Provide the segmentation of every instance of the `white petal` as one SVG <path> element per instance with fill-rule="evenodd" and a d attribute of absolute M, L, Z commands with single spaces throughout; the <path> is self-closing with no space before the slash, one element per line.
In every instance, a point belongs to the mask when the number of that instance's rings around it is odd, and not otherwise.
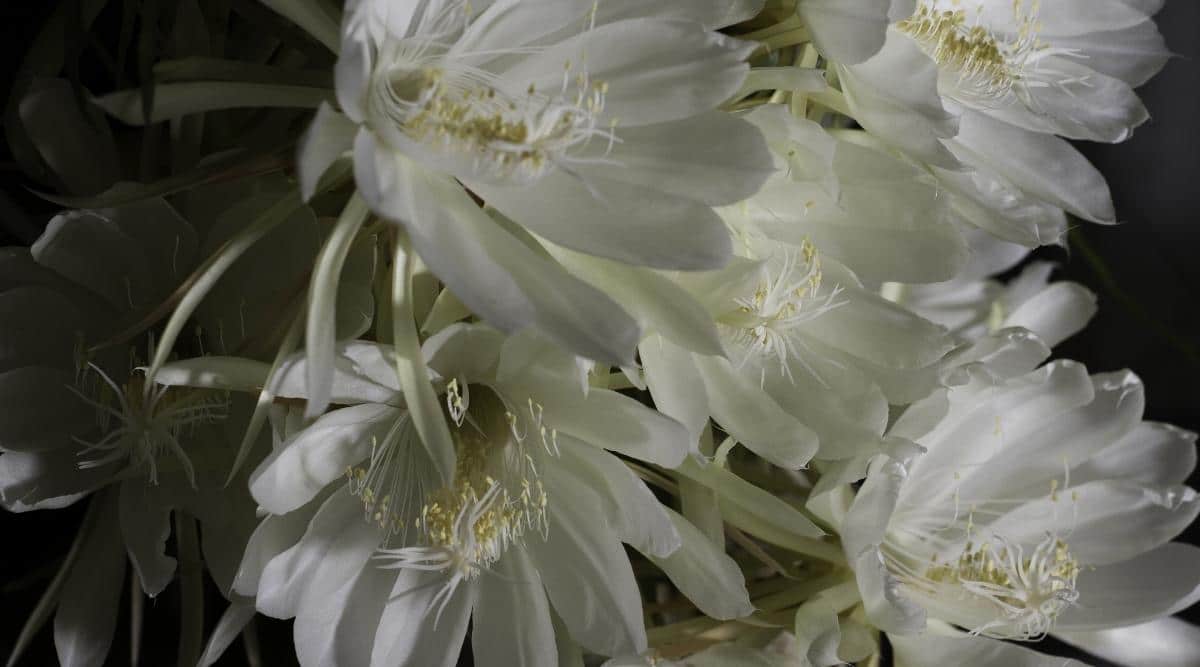
<path fill-rule="evenodd" d="M 250 490 L 257 502 L 273 514 L 285 514 L 305 504 L 331 482 L 345 475 L 347 468 L 370 455 L 373 442 L 382 442 L 396 422 L 404 413 L 399 409 L 383 405 L 366 404 L 336 410 L 322 416 L 275 451 L 259 465 L 250 478 Z"/>
<path fill-rule="evenodd" d="M 270 561 L 262 572 L 257 591 L 257 607 L 260 612 L 278 618 L 289 618 L 299 614 L 301 606 L 321 605 L 323 596 L 329 593 L 329 582 L 347 577 L 360 569 L 364 554 L 379 545 L 378 529 L 364 519 L 361 501 L 343 488 L 328 499 L 313 517 L 300 541 Z M 317 576 L 327 569 L 326 576 Z"/>
<path fill-rule="evenodd" d="M 547 425 L 589 444 L 670 468 L 676 467 L 692 447 L 688 431 L 677 422 L 627 396 L 609 390 L 592 388 L 586 397 L 576 388 L 543 373 L 532 373 L 517 381 L 504 384 L 503 393 L 517 399 L 517 405 L 525 405 L 527 397 L 543 407 Z"/>
<path fill-rule="evenodd" d="M 321 178 L 332 164 L 351 150 L 357 125 L 345 116 L 333 110 L 329 103 L 322 103 L 308 128 L 300 140 L 297 158 L 297 176 L 300 183 L 302 200 L 308 201 L 314 194 Z"/>
<path fill-rule="evenodd" d="M 714 464 L 700 464 L 689 458 L 677 469 L 677 473 L 706 487 L 717 494 L 722 514 L 736 518 L 738 525 L 763 539 L 786 547 L 788 540 L 796 538 L 816 538 L 825 534 L 820 528 L 797 509 L 780 498 L 757 487 L 725 469 Z"/>
<path fill-rule="evenodd" d="M 855 117 L 864 127 L 885 141 L 892 144 L 932 165 L 954 170 L 958 168 L 958 162 L 940 141 L 956 135 L 958 120 L 942 106 L 937 89 L 938 67 L 911 39 L 895 30 L 889 29 L 882 51 L 864 63 L 840 68 L 846 98 Z"/>
<path fill-rule="evenodd" d="M 930 665 L 971 665 L 975 667 L 1087 667 L 1082 663 L 1074 660 L 1043 654 L 1024 646 L 983 637 L 964 635 L 957 637 L 932 636 L 927 634 L 915 637 L 888 636 L 894 648 L 898 667 L 924 667 Z"/>
<path fill-rule="evenodd" d="M 250 600 L 238 599 L 231 602 L 221 616 L 216 626 L 211 632 L 203 653 L 198 662 L 198 667 L 209 667 L 218 661 L 227 649 L 254 617 L 255 613 L 254 603 Z"/>
<path fill-rule="evenodd" d="M 0 373 L 0 403 L 6 407 L 0 411 L 0 449 L 33 452 L 62 447 L 77 452 L 79 445 L 71 440 L 72 435 L 87 434 L 94 420 L 93 410 L 67 388 L 75 385 L 73 374 L 65 371 L 33 366 L 28 366 Z"/>
<path fill-rule="evenodd" d="M 671 280 L 651 270 L 630 266 L 561 249 L 553 253 L 573 274 L 599 288 L 609 295 L 636 319 L 646 333 L 661 333 L 665 338 L 690 350 L 706 354 L 721 354 L 723 350 L 712 317 L 697 300 Z"/>
<path fill-rule="evenodd" d="M 741 443 L 770 462 L 785 468 L 798 469 L 806 464 L 818 450 L 818 435 L 780 407 L 773 398 L 762 390 L 757 377 L 753 378 L 733 367 L 727 359 L 695 355 L 694 359 L 700 372 L 709 401 L 709 408 L 715 421 Z"/>
<path fill-rule="evenodd" d="M 570 249 L 635 265 L 664 269 L 697 270 L 720 268 L 729 260 L 731 247 L 728 230 L 711 208 L 695 200 L 666 193 L 652 182 L 632 183 L 622 182 L 583 170 L 577 175 L 558 170 L 527 186 L 494 186 L 472 181 L 469 186 L 489 204 L 539 236 Z"/>
<path fill-rule="evenodd" d="M 720 111 L 711 111 L 686 119 L 628 128 L 619 131 L 620 142 L 613 145 L 611 150 L 596 148 L 597 157 L 603 157 L 607 163 L 582 166 L 579 170 L 585 182 L 593 175 L 619 182 L 634 184 L 652 184 L 663 192 L 715 206 L 736 203 L 754 194 L 775 170 L 760 129 L 745 120 Z"/>
<path fill-rule="evenodd" d="M 452 667 L 457 663 L 478 589 L 474 584 L 460 584 L 439 614 L 437 609 L 430 604 L 444 582 L 446 574 L 405 569 L 400 572 L 391 593 L 391 597 L 380 619 L 370 663 L 371 667 L 417 666 L 428 667 Z"/>
<path fill-rule="evenodd" d="M 705 615 L 722 620 L 741 618 L 749 615 L 755 611 L 745 587 L 745 580 L 737 563 L 682 516 L 668 509 L 668 514 L 682 540 L 682 545 L 673 553 L 667 557 L 646 554 Z"/>
<path fill-rule="evenodd" d="M 124 482 L 120 485 L 118 508 L 121 534 L 131 563 L 146 595 L 156 597 L 175 575 L 176 559 L 165 555 L 166 541 L 171 532 L 170 517 L 172 508 L 156 487 L 148 486 L 138 479 Z"/>
<path fill-rule="evenodd" d="M 64 583 L 54 622 L 54 642 L 58 658 L 63 667 L 99 667 L 105 662 L 119 615 L 117 611 L 125 579 L 125 552 L 121 544 L 116 494 L 115 490 L 95 496 L 93 502 L 98 504 L 92 521 L 83 528 L 90 531 L 81 548 L 86 557 L 75 564 Z"/>
<path fill-rule="evenodd" d="M 653 336 L 644 341 L 639 348 L 645 380 L 657 409 L 665 415 L 674 419 L 687 428 L 692 443 L 697 442 L 704 427 L 708 422 L 708 397 L 704 389 L 704 383 L 690 353 L 662 336 Z"/>
<path fill-rule="evenodd" d="M 270 364 L 250 359 L 212 355 L 176 361 L 165 364 L 154 377 L 155 383 L 166 386 L 180 386 L 248 392 L 259 392 L 265 384 L 270 370 Z"/>
<path fill-rule="evenodd" d="M 1137 625 L 1090 632 L 1068 633 L 1054 633 L 1057 638 L 1113 663 L 1143 667 L 1193 667 L 1200 652 L 1200 628 L 1178 618 L 1167 617 Z"/>
<path fill-rule="evenodd" d="M 473 619 L 472 644 L 475 664 L 481 667 L 506 667 L 519 665 L 533 667 L 554 667 L 559 664 L 549 604 L 537 571 L 524 549 L 509 550 L 480 581 Z"/>
<path fill-rule="evenodd" d="M 1083 329 L 1097 311 L 1096 295 L 1078 283 L 1064 281 L 1055 283 L 1021 305 L 1005 319 L 1005 325 L 1023 327 L 1032 331 L 1049 347 L 1053 347 Z"/>
<path fill-rule="evenodd" d="M 553 465 L 545 474 L 562 475 L 568 484 L 576 482 L 596 493 L 601 502 L 604 518 L 621 540 L 650 556 L 665 557 L 680 548 L 680 536 L 672 522 L 669 510 L 665 508 L 646 485 L 617 457 L 583 443 L 575 442 L 570 438 L 561 438 L 559 465 Z"/>
<path fill-rule="evenodd" d="M 1065 632 L 1089 631 L 1131 625 L 1176 613 L 1200 600 L 1200 548 L 1182 543 L 1170 543 L 1125 562 L 1094 568 L 1085 568 L 1079 575 L 1077 586 L 1080 595 L 1078 604 L 1065 610 L 1058 618 L 1056 629 Z"/>
<path fill-rule="evenodd" d="M 891 2 L 887 0 L 801 0 L 796 10 L 812 32 L 815 45 L 826 57 L 843 64 L 850 65 L 863 62 L 879 51 L 883 46 L 887 27 L 892 21 L 889 16 Z"/>
<path fill-rule="evenodd" d="M 561 87 L 564 63 L 579 63 L 586 68 L 591 80 L 608 82 L 604 111 L 607 119 L 618 119 L 618 126 L 632 127 L 685 118 L 714 109 L 737 91 L 748 70 L 744 58 L 755 45 L 705 30 L 699 23 L 639 17 L 598 26 L 566 40 L 522 61 L 502 74 L 504 79 L 532 84 L 537 90 L 556 90 Z"/>
<path fill-rule="evenodd" d="M 532 325 L 568 349 L 594 359 L 620 364 L 630 362 L 640 333 L 635 322 L 604 294 L 569 275 L 563 268 L 516 237 L 479 209 L 458 183 L 427 171 L 376 143 L 369 133 L 361 132 L 356 142 L 355 160 L 356 180 L 375 212 L 405 225 L 421 258 L 471 310 L 502 331 L 511 332 Z M 522 197 L 534 195 L 521 191 Z"/>
<path fill-rule="evenodd" d="M 1098 479 L 1120 479 L 1153 487 L 1169 487 L 1183 484 L 1195 469 L 1197 461 L 1196 434 L 1166 424 L 1154 422 L 1143 422 L 1138 424 L 1119 441 L 1071 470 L 1072 481 L 1079 484 Z"/>
<path fill-rule="evenodd" d="M 866 615 L 873 625 L 893 635 L 913 634 L 921 631 L 925 627 L 926 613 L 920 606 L 904 596 L 899 583 L 888 570 L 877 546 L 863 550 L 852 563 Z M 940 664 L 936 662 L 919 664 Z"/>
<path fill-rule="evenodd" d="M 1108 187 L 1103 176 L 1078 150 L 1062 139 L 1015 127 L 977 112 L 965 112 L 960 119 L 959 132 L 954 141 L 972 152 L 970 160 L 982 163 L 1024 191 L 1088 220 L 1105 223 L 1115 222 L 1115 215 Z"/>
<path fill-rule="evenodd" d="M 296 545 L 304 534 L 312 517 L 321 503 L 314 503 L 302 509 L 285 515 L 269 515 L 262 520 L 250 537 L 245 548 L 245 553 L 234 580 L 233 589 L 237 594 L 254 598 L 257 594 L 263 570 L 273 559 Z"/>
<path fill-rule="evenodd" d="M 550 520 L 548 538 L 544 541 L 535 537 L 526 540 L 525 544 L 541 577 L 553 607 L 568 628 L 572 638 L 591 651 L 605 655 L 640 653 L 647 645 L 640 597 L 628 558 L 616 534 L 603 523 L 591 520 L 593 495 L 585 489 L 557 488 L 555 478 L 549 478 L 547 491 L 551 498 L 548 509 Z"/>

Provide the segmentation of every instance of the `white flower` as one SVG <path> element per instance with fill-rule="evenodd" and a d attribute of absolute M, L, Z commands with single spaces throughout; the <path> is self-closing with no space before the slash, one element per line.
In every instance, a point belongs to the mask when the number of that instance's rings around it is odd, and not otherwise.
<path fill-rule="evenodd" d="M 958 337 L 972 342 L 1005 329 L 1021 327 L 1036 334 L 1046 346 L 1053 347 L 1082 329 L 1096 312 L 1096 296 L 1082 285 L 1070 281 L 1050 282 L 1049 277 L 1055 266 L 1049 262 L 1032 262 L 1006 284 L 992 280 L 960 279 L 929 285 L 888 285 L 884 287 L 884 295 L 926 318 L 947 327 Z"/>
<path fill-rule="evenodd" d="M 253 510 L 247 494 L 222 489 L 242 423 L 222 393 L 149 386 L 134 366 L 145 352 L 122 338 L 121 329 L 141 319 L 184 279 L 196 258 L 197 240 L 192 227 L 170 206 L 158 199 L 114 209 L 68 212 L 55 217 L 31 249 L 5 249 L 0 257 L 0 336 L 5 342 L 0 357 L 0 396 L 6 407 L 0 414 L 0 505 L 13 512 L 58 508 L 91 498 L 72 555 L 65 558 L 53 632 L 59 661 L 71 667 L 102 663 L 111 645 L 127 564 L 132 564 L 141 591 L 152 597 L 161 593 L 176 575 L 176 558 L 166 555 L 173 511 L 202 521 L 204 560 L 223 591 L 230 589 L 237 553 L 252 529 Z M 127 336 L 140 341 L 145 333 L 135 328 Z"/>
<path fill-rule="evenodd" d="M 1140 623 L 1179 611 L 1200 598 L 1200 560 L 1194 547 L 1168 542 L 1200 512 L 1196 493 L 1182 484 L 1195 465 L 1195 436 L 1166 425 L 1141 421 L 1143 395 L 1140 381 L 1127 371 L 1089 377 L 1080 364 L 1057 361 L 1023 377 L 999 382 L 991 373 L 974 373 L 971 382 L 912 405 L 889 430 L 890 437 L 914 441 L 919 447 L 875 460 L 841 527 L 844 549 L 855 570 L 869 621 L 889 633 L 904 635 L 922 631 L 927 616 L 984 637 L 1036 640 L 1049 633 L 1092 631 Z"/>
<path fill-rule="evenodd" d="M 679 424 L 615 392 L 593 387 L 585 396 L 579 389 L 575 358 L 529 336 L 510 338 L 482 325 L 454 325 L 431 338 L 424 347 L 431 369 L 438 372 L 454 437 L 450 479 L 441 476 L 438 453 L 421 442 L 401 401 L 391 347 L 365 342 L 342 343 L 335 366 L 333 401 L 343 405 L 289 436 L 251 477 L 251 491 L 269 515 L 250 542 L 235 589 L 255 598 L 259 611 L 273 616 L 296 617 L 296 647 L 302 664 L 454 664 L 470 619 L 478 664 L 553 664 L 557 649 L 550 608 L 562 619 L 570 639 L 604 656 L 646 649 L 640 598 L 621 542 L 629 543 L 652 559 L 707 612 L 725 618 L 750 612 L 739 570 L 686 521 L 668 511 L 610 450 L 668 467 L 679 464 L 688 452 L 688 434 Z M 158 380 L 173 384 L 224 382 L 231 388 L 249 388 L 265 382 L 265 365 L 229 359 L 202 358 L 165 366 Z M 305 361 L 300 355 L 286 362 L 273 384 L 278 396 L 304 396 Z M 221 379 L 204 370 L 227 368 Z"/>
<path fill-rule="evenodd" d="M 1044 4 L 1037 0 L 986 0 L 962 5 L 945 0 L 922 0 L 913 16 L 897 24 L 896 29 L 911 39 L 939 65 L 938 91 L 948 99 L 1022 128 L 1079 139 L 1121 141 L 1148 116 L 1130 87 L 1144 82 L 1164 64 L 1168 56 L 1147 9 L 1117 0 L 1095 3 L 1070 0 Z M 1124 45 L 1115 52 L 1111 47 L 1115 43 Z"/>
<path fill-rule="evenodd" d="M 755 3 L 597 3 L 580 0 L 494 2 L 475 14 L 463 0 L 410 4 L 364 0 L 347 6 L 336 78 L 340 113 L 325 105 L 318 113 L 300 151 L 300 178 L 305 195 L 310 194 L 326 168 L 351 148 L 358 191 L 377 215 L 404 225 L 423 261 L 472 311 L 509 333 L 531 325 L 578 354 L 616 364 L 630 364 L 640 331 L 605 295 L 572 277 L 538 249 L 538 238 L 575 250 L 632 264 L 675 269 L 715 268 L 724 264 L 730 253 L 728 234 L 711 207 L 737 201 L 757 190 L 771 168 L 756 129 L 714 109 L 737 91 L 748 69 L 743 61 L 753 45 L 724 37 L 711 28 L 746 16 Z M 479 199 L 519 226 L 487 216 L 478 203 Z"/>

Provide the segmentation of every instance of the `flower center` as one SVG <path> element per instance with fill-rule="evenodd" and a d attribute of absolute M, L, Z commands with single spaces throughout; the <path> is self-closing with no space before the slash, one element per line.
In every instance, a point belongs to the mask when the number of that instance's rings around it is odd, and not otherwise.
<path fill-rule="evenodd" d="M 607 88 L 605 83 L 592 81 L 585 70 L 575 72 L 570 62 L 565 62 L 562 83 L 558 90 L 540 91 L 532 84 L 509 81 L 452 57 L 419 55 L 423 49 L 402 43 L 390 50 L 392 64 L 376 73 L 373 88 L 374 129 L 397 149 L 415 149 L 432 167 L 458 174 L 466 171 L 475 177 L 498 184 L 523 184 L 535 181 L 554 167 L 601 159 L 582 155 L 597 136 L 610 148 L 615 139 L 611 126 L 600 126 Z"/>
<path fill-rule="evenodd" d="M 1080 571 L 1080 564 L 1071 554 L 1067 542 L 1048 533 L 1027 557 L 1020 545 L 1013 545 L 1000 537 L 978 544 L 967 542 L 957 560 L 940 565 L 933 559 L 923 577 L 934 584 L 949 584 L 992 604 L 999 613 L 997 618 L 973 629 L 976 634 L 1013 639 L 1039 639 L 1050 631 L 1057 616 L 1065 609 L 1077 601 L 1076 579 Z"/>
<path fill-rule="evenodd" d="M 1027 4 L 1024 0 L 1015 0 L 1012 5 L 1016 33 L 1008 35 L 990 30 L 979 23 L 978 16 L 973 22 L 965 9 L 940 9 L 945 0 L 923 0 L 911 17 L 895 24 L 899 30 L 914 39 L 929 56 L 942 66 L 942 71 L 952 73 L 956 78 L 954 89 L 959 96 L 978 103 L 997 103 L 1014 94 L 1024 102 L 1029 102 L 1028 87 L 1048 85 L 1056 78 L 1038 68 L 1039 61 L 1047 56 L 1069 52 L 1050 48 L 1037 38 L 1041 27 L 1038 21 L 1039 6 L 1037 0 Z"/>
<path fill-rule="evenodd" d="M 797 342 L 794 333 L 799 326 L 818 317 L 838 305 L 835 300 L 840 291 L 836 288 L 822 292 L 823 278 L 819 253 L 812 243 L 805 239 L 798 251 L 785 251 L 777 258 L 764 263 L 760 280 L 752 294 L 734 299 L 737 309 L 719 319 L 727 340 L 742 353 L 735 361 L 739 367 L 756 358 L 773 358 L 779 362 L 782 374 L 790 374 L 787 361 L 796 351 Z"/>
<path fill-rule="evenodd" d="M 173 455 L 186 474 L 191 484 L 195 487 L 195 469 L 181 442 L 181 438 L 200 425 L 214 423 L 227 417 L 227 404 L 209 391 L 147 386 L 143 376 L 135 374 L 121 387 L 95 364 L 88 365 L 103 382 L 93 391 L 85 392 L 73 387 L 68 388 L 96 411 L 97 425 L 103 436 L 94 442 L 75 438 L 84 447 L 78 465 L 82 470 L 99 467 L 124 460 L 130 470 L 147 469 L 150 483 L 157 484 L 159 480 L 159 467 L 167 453 Z"/>
<path fill-rule="evenodd" d="M 541 407 L 531 400 L 517 415 L 490 389 L 475 386 L 469 394 L 453 381 L 448 388 L 447 405 L 457 427 L 453 434 L 458 452 L 453 483 L 424 493 L 416 501 L 404 503 L 409 513 L 396 521 L 416 528 L 416 539 L 382 551 L 382 556 L 394 562 L 387 567 L 405 567 L 448 572 L 450 587 L 473 579 L 497 561 L 511 545 L 523 539 L 530 529 L 546 535 L 548 498 L 538 470 L 540 458 L 557 453 L 556 432 L 545 425 Z M 529 446 L 535 436 L 541 446 Z"/>

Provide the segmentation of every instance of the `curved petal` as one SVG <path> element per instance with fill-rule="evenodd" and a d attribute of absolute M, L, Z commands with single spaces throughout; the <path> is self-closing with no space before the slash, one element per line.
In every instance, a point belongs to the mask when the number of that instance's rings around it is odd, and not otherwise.
<path fill-rule="evenodd" d="M 323 415 L 276 450 L 258 466 L 250 478 L 250 492 L 258 503 L 273 514 L 285 514 L 307 503 L 331 482 L 345 475 L 348 467 L 368 457 L 375 443 L 382 442 L 405 412 L 385 405 L 365 404 L 336 410 Z"/>
<path fill-rule="evenodd" d="M 422 260 L 471 310 L 502 331 L 513 332 L 532 325 L 565 347 L 590 358 L 621 365 L 630 363 L 641 332 L 635 322 L 604 294 L 577 279 L 484 213 L 456 182 L 426 171 L 406 158 L 378 145 L 370 133 L 363 131 L 356 140 L 355 157 L 356 181 L 374 210 L 386 218 L 405 225 Z M 521 189 L 520 199 L 537 198 L 537 194 Z"/>
<path fill-rule="evenodd" d="M 54 621 L 54 642 L 59 661 L 63 667 L 98 667 L 103 664 L 110 648 L 119 615 L 113 611 L 118 608 L 125 578 L 125 552 L 121 544 L 116 494 L 115 490 L 97 496 L 93 502 L 99 503 L 94 522 L 84 528 L 90 531 L 81 548 L 87 558 L 76 563 L 64 583 Z"/>
<path fill-rule="evenodd" d="M 923 667 L 927 665 L 972 665 L 976 667 L 1087 667 L 1082 662 L 1040 653 L 1024 646 L 983 637 L 964 635 L 957 637 L 932 636 L 927 634 L 916 637 L 889 637 L 895 651 L 897 667 Z"/>
<path fill-rule="evenodd" d="M 300 183 L 302 200 L 307 201 L 315 194 L 320 179 L 334 162 L 351 151 L 358 125 L 345 116 L 337 112 L 326 102 L 322 102 L 309 126 L 300 139 L 297 158 L 297 176 Z"/>
<path fill-rule="evenodd" d="M 539 236 L 570 249 L 630 264 L 662 269 L 697 270 L 720 268 L 730 259 L 731 247 L 728 230 L 711 208 L 698 201 L 666 193 L 652 183 L 632 183 L 617 181 L 582 169 L 578 174 L 556 169 L 531 185 L 506 187 L 470 182 L 469 186 L 489 204 Z"/>
<path fill-rule="evenodd" d="M 536 568 L 524 549 L 511 549 L 493 567 L 494 576 L 486 573 L 480 581 L 473 619 L 472 645 L 475 664 L 481 667 L 506 667 L 518 665 L 533 667 L 554 667 L 559 664 L 549 604 Z"/>
<path fill-rule="evenodd" d="M 1200 600 L 1200 548 L 1182 543 L 1170 543 L 1127 561 L 1082 571 L 1077 581 L 1080 602 L 1066 610 L 1058 617 L 1056 631 L 1067 632 L 1091 631 L 1136 624 L 1176 613 Z"/>
<path fill-rule="evenodd" d="M 120 484 L 118 505 L 120 529 L 130 561 L 146 595 L 156 597 L 173 578 L 176 567 L 176 559 L 165 555 L 166 541 L 171 532 L 170 517 L 172 508 L 157 491 L 157 487 L 147 486 L 140 480 L 133 480 Z"/>
<path fill-rule="evenodd" d="M 1090 632 L 1068 633 L 1054 633 L 1057 638 L 1112 663 L 1145 667 L 1193 667 L 1200 652 L 1200 628 L 1178 618 L 1167 617 L 1137 625 Z"/>
<path fill-rule="evenodd" d="M 694 355 L 694 359 L 700 372 L 709 401 L 709 409 L 715 421 L 741 443 L 770 462 L 785 468 L 798 469 L 809 462 L 818 449 L 818 435 L 786 412 L 752 379 L 737 369 L 726 359 Z"/>
<path fill-rule="evenodd" d="M 606 655 L 641 653 L 647 646 L 640 596 L 628 558 L 616 534 L 606 524 L 590 520 L 594 497 L 587 489 L 555 488 L 553 477 L 548 491 L 552 500 L 548 508 L 550 523 L 547 540 L 528 539 L 525 544 L 546 588 L 550 602 L 569 630 L 572 638 L 591 651 Z"/>
<path fill-rule="evenodd" d="M 380 619 L 370 663 L 371 667 L 417 666 L 440 667 L 454 667 L 457 663 L 479 588 L 472 584 L 460 584 L 440 609 L 432 609 L 432 604 L 446 578 L 442 573 L 403 569 L 397 578 L 389 600 Z"/>
<path fill-rule="evenodd" d="M 750 615 L 754 610 L 745 586 L 745 580 L 737 563 L 682 516 L 668 509 L 667 513 L 682 540 L 682 545 L 669 556 L 646 554 L 691 601 L 706 615 L 721 620 L 740 618 Z"/>

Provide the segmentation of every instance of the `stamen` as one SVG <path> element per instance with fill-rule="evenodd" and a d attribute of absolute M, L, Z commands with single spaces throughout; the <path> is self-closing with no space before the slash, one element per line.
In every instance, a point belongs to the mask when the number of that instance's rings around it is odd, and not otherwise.
<path fill-rule="evenodd" d="M 93 393 L 68 386 L 70 391 L 95 410 L 97 427 L 104 435 L 96 441 L 75 438 L 84 447 L 77 465 L 82 469 L 90 469 L 125 460 L 130 470 L 147 469 L 150 483 L 159 484 L 159 467 L 165 454 L 170 453 L 182 468 L 194 488 L 196 483 L 194 467 L 179 439 L 199 425 L 215 423 L 227 417 L 227 403 L 210 392 L 148 385 L 142 375 L 133 375 L 123 387 L 119 385 L 94 363 L 88 366 L 102 382 Z"/>
<path fill-rule="evenodd" d="M 837 287 L 820 296 L 823 278 L 819 253 L 811 241 L 805 240 L 797 252 L 783 252 L 781 266 L 773 273 L 767 264 L 763 269 L 763 276 L 752 295 L 735 299 L 738 310 L 722 319 L 721 323 L 728 340 L 744 353 L 735 362 L 740 368 L 753 359 L 766 357 L 777 359 L 782 373 L 790 377 L 789 358 L 795 357 L 803 363 L 802 355 L 798 354 L 801 343 L 794 334 L 797 328 L 840 305 L 836 300 L 841 291 Z"/>

